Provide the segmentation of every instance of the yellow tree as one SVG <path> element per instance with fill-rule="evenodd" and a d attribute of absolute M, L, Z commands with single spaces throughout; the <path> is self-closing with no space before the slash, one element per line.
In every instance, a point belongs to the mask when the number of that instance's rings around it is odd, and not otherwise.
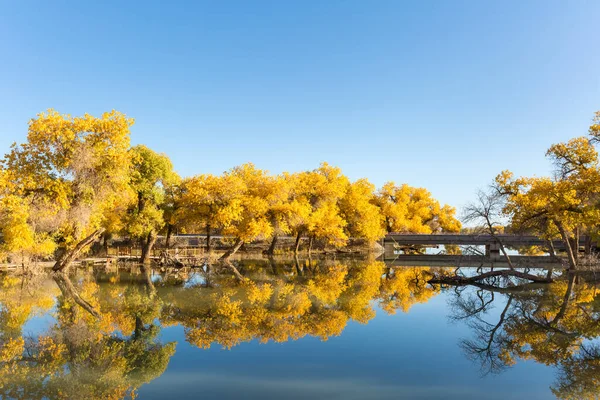
<path fill-rule="evenodd" d="M 81 117 L 73 117 L 50 110 L 29 121 L 27 142 L 21 145 L 13 145 L 11 152 L 5 156 L 3 163 L 14 187 L 13 192 L 20 196 L 27 209 L 27 224 L 34 233 L 48 232 L 56 239 L 60 253 L 53 270 L 62 272 L 104 232 L 106 217 L 119 202 L 120 194 L 127 190 L 129 174 L 129 129 L 134 121 L 115 111 L 103 114 L 99 119 L 88 114 Z"/>
<path fill-rule="evenodd" d="M 230 174 L 218 176 L 206 174 L 186 179 L 182 182 L 181 191 L 175 216 L 182 226 L 191 229 L 205 229 L 207 238 L 207 251 L 211 251 L 210 244 L 212 230 L 225 228 L 241 218 L 243 209 L 241 197 L 245 190 L 245 184 L 240 177 Z"/>
<path fill-rule="evenodd" d="M 271 237 L 274 229 L 268 214 L 273 205 L 280 204 L 282 200 L 279 189 L 281 187 L 277 180 L 270 176 L 266 171 L 258 169 L 250 162 L 237 167 L 225 173 L 226 177 L 230 176 L 239 179 L 243 184 L 243 190 L 238 198 L 241 208 L 240 216 L 223 228 L 223 234 L 235 236 L 235 243 L 220 259 L 225 260 L 229 259 L 245 243 L 260 239 L 267 239 Z"/>
<path fill-rule="evenodd" d="M 273 256 L 279 236 L 292 233 L 295 227 L 306 224 L 310 215 L 311 208 L 307 201 L 298 195 L 297 191 L 295 190 L 299 175 L 285 173 L 274 178 L 273 183 L 274 187 L 272 199 L 267 213 L 269 221 L 273 227 L 273 237 L 269 248 L 266 253 Z"/>
<path fill-rule="evenodd" d="M 380 209 L 374 202 L 374 198 L 375 186 L 366 179 L 359 179 L 349 185 L 348 189 L 339 204 L 341 214 L 346 222 L 346 232 L 349 237 L 364 239 L 369 242 L 374 242 L 386 235 L 383 226 L 383 216 Z"/>
<path fill-rule="evenodd" d="M 0 260 L 8 258 L 13 259 L 18 258 L 24 268 L 28 262 L 37 257 L 49 256 L 55 250 L 55 243 L 47 232 L 36 231 L 33 226 L 29 223 L 31 209 L 27 201 L 16 191 L 9 177 L 9 173 L 0 168 L 0 231 L 2 238 L 0 245 Z"/>
<path fill-rule="evenodd" d="M 173 165 L 166 155 L 157 153 L 142 144 L 130 149 L 131 163 L 131 178 L 130 185 L 136 197 L 136 202 L 129 208 L 126 230 L 132 237 L 142 241 L 142 247 L 141 262 L 145 264 L 149 262 L 152 249 L 156 241 L 158 233 L 166 225 L 164 213 L 167 205 L 166 188 L 177 184 L 179 177 L 173 170 Z"/>
<path fill-rule="evenodd" d="M 433 198 L 430 192 L 423 188 L 415 188 L 405 184 L 397 186 L 392 182 L 388 182 L 377 193 L 375 202 L 380 208 L 384 218 L 386 232 L 436 233 L 437 232 L 460 232 L 461 225 L 455 216 L 456 210 L 448 205 L 440 206 L 439 202 Z"/>
<path fill-rule="evenodd" d="M 176 180 L 169 183 L 164 186 L 165 199 L 162 205 L 163 215 L 166 226 L 165 239 L 165 248 L 169 248 L 172 235 L 176 230 L 176 229 L 182 225 L 178 211 L 182 206 L 181 200 L 183 187 L 182 186 L 182 180 L 178 175 Z"/>
<path fill-rule="evenodd" d="M 340 213 L 339 202 L 344 197 L 349 185 L 348 178 L 342 174 L 341 169 L 322 163 L 318 169 L 298 174 L 295 187 L 296 196 L 303 207 L 309 210 L 308 217 L 295 226 L 292 230 L 296 235 L 296 245 L 295 252 L 298 251 L 301 237 L 306 234 L 309 238 L 309 253 L 315 239 L 337 247 L 345 245 L 348 237 L 345 231 L 347 223 Z"/>
<path fill-rule="evenodd" d="M 531 231 L 550 240 L 553 235 L 559 234 L 565 246 L 570 267 L 576 270 L 578 262 L 579 232 L 586 231 L 590 234 L 597 232 L 600 215 L 598 204 L 600 197 L 600 172 L 598 168 L 598 154 L 587 138 L 575 138 L 566 143 L 562 143 L 551 146 L 547 153 L 554 163 L 556 168 L 553 178 L 524 177 L 515 179 L 510 171 L 505 171 L 496 178 L 498 189 L 508 198 L 504 211 L 511 219 L 513 229 Z"/>

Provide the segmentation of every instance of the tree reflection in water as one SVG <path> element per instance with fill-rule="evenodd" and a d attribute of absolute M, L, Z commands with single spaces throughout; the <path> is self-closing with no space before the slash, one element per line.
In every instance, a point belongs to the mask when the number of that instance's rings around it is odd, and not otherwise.
<path fill-rule="evenodd" d="M 556 397 L 567 399 L 596 399 L 600 393 L 600 349 L 597 339 L 600 335 L 600 293 L 596 284 L 586 282 L 581 275 L 566 274 L 553 283 L 545 285 L 531 284 L 522 286 L 486 287 L 465 287 L 457 288 L 450 300 L 452 311 L 451 319 L 465 322 L 472 330 L 472 338 L 462 340 L 461 346 L 469 358 L 481 364 L 483 374 L 498 373 L 515 364 L 518 359 L 531 360 L 558 368 L 558 378 L 551 388 Z"/>
<path fill-rule="evenodd" d="M 0 373 L 0 393 L 2 398 L 53 399 L 117 399 L 133 397 L 137 387 L 156 378 L 164 372 L 171 357 L 175 352 L 175 343 L 162 343 L 156 338 L 160 328 L 153 322 L 160 310 L 160 304 L 145 289 L 138 287 L 128 287 L 120 293 L 111 291 L 105 299 L 101 295 L 98 284 L 90 280 L 77 281 L 76 285 L 66 275 L 57 275 L 53 277 L 61 292 L 56 298 L 54 324 L 35 339 L 5 331 L 1 332 L 3 345 L 0 355 L 2 366 Z M 104 304 L 110 297 L 123 299 L 118 309 L 105 308 Z M 23 289 L 8 287 L 8 295 L 12 289 L 18 292 Z M 34 305 L 32 311 L 39 307 Z"/>
<path fill-rule="evenodd" d="M 452 273 L 453 269 L 422 267 L 391 268 L 380 262 L 288 260 L 276 262 L 272 259 L 157 272 L 134 267 L 124 272 L 91 271 L 73 276 L 55 275 L 50 285 L 47 279 L 28 280 L 7 276 L 2 279 L 0 295 L 0 395 L 4 398 L 116 399 L 134 397 L 138 388 L 164 373 L 175 350 L 175 343 L 162 343 L 159 333 L 166 326 L 181 326 L 189 343 L 202 349 L 217 345 L 227 349 L 251 340 L 282 342 L 312 336 L 326 340 L 341 333 L 350 320 L 366 323 L 375 317 L 376 307 L 390 314 L 409 311 L 414 304 L 424 303 L 444 290 L 450 293 L 451 319 L 467 323 L 473 335 L 460 343 L 468 357 L 480 364 L 484 373 L 499 373 L 520 359 L 531 359 L 544 364 L 558 366 L 560 374 L 551 389 L 558 398 L 595 398 L 598 392 L 599 360 L 600 349 L 594 339 L 600 335 L 597 287 L 574 275 L 559 277 L 554 283 L 518 285 L 514 282 L 495 278 L 486 283 L 453 287 L 430 283 Z M 49 314 L 54 318 L 50 326 L 34 338 L 23 336 L 23 326 L 35 316 Z"/>

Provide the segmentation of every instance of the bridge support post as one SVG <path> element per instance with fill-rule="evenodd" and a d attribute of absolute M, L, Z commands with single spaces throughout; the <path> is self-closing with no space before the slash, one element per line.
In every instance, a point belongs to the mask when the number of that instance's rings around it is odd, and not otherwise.
<path fill-rule="evenodd" d="M 486 244 L 485 248 L 486 252 L 486 257 L 490 258 L 490 260 L 495 261 L 499 260 L 501 259 L 500 244 L 495 242 L 494 243 Z"/>

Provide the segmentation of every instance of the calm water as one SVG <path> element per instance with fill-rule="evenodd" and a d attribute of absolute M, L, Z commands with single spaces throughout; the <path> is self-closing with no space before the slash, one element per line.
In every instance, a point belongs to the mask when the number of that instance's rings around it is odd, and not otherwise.
<path fill-rule="evenodd" d="M 556 284 L 506 287 L 517 282 L 490 282 L 494 287 L 436 287 L 426 284 L 431 275 L 454 271 L 423 267 L 387 268 L 384 263 L 359 261 L 297 263 L 257 261 L 237 265 L 241 282 L 228 267 L 211 267 L 188 272 L 143 272 L 139 269 L 115 271 L 79 271 L 68 280 L 39 277 L 26 280 L 9 276 L 1 277 L 0 308 L 0 393 L 3 398 L 129 399 L 133 390 L 140 399 L 178 398 L 259 399 L 508 399 L 597 398 L 600 393 L 600 292 L 590 277 L 568 277 L 555 272 Z"/>

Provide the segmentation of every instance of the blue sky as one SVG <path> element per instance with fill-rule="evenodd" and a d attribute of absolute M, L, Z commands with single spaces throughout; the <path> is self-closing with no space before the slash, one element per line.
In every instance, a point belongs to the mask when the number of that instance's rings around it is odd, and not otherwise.
<path fill-rule="evenodd" d="M 322 160 L 340 166 L 352 179 L 366 177 L 378 185 L 390 180 L 428 188 L 443 202 L 460 207 L 504 168 L 521 175 L 548 175 L 550 166 L 543 154 L 550 144 L 585 134 L 594 111 L 600 109 L 599 1 L 590 1 L 282 1 L 102 1 L 0 1 L 0 149 L 5 153 L 12 142 L 25 140 L 28 119 L 49 108 L 74 115 L 117 109 L 136 119 L 131 139 L 168 154 L 181 174 L 218 173 L 249 160 L 273 173 L 314 169 Z"/>

